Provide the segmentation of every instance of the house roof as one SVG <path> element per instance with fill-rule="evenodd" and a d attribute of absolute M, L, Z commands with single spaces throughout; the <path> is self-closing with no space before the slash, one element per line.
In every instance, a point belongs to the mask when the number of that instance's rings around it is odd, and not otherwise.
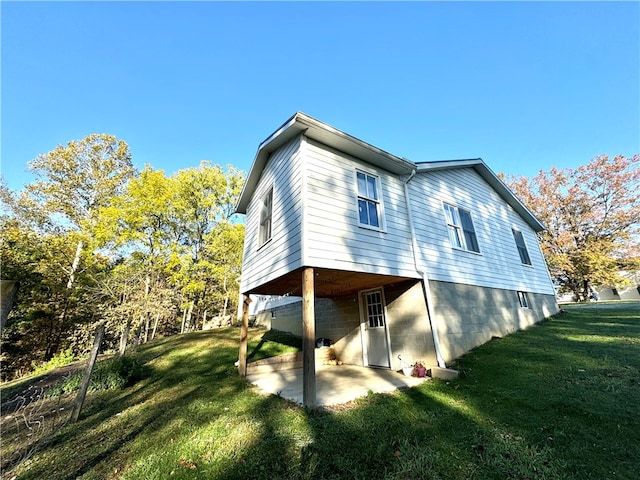
<path fill-rule="evenodd" d="M 307 137 L 334 148 L 350 155 L 364 160 L 373 165 L 378 166 L 396 174 L 407 174 L 416 168 L 414 163 L 393 155 L 337 129 L 301 112 L 297 112 L 260 144 L 244 187 L 236 207 L 236 213 L 246 213 L 246 209 L 268 159 L 270 154 L 278 148 L 293 138 L 302 133 Z"/>
<path fill-rule="evenodd" d="M 260 144 L 250 171 L 236 206 L 236 213 L 245 213 L 249 203 L 271 153 L 284 144 L 302 133 L 307 137 L 398 175 L 409 174 L 414 171 L 418 173 L 440 170 L 446 170 L 464 168 L 473 168 L 519 215 L 536 231 L 543 231 L 545 226 L 520 202 L 506 185 L 487 166 L 482 159 L 450 160 L 422 162 L 415 163 L 387 152 L 320 121 L 302 112 L 297 112 Z"/>

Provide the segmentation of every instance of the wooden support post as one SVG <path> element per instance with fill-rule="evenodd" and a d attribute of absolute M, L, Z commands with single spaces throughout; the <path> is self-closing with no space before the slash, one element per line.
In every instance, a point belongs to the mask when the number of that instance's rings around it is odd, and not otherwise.
<path fill-rule="evenodd" d="M 313 268 L 306 268 L 303 272 L 302 286 L 303 302 L 303 398 L 303 403 L 304 407 L 316 407 L 316 402 L 315 351 L 315 322 L 314 301 L 315 297 L 314 286 L 314 272 Z"/>
<path fill-rule="evenodd" d="M 246 377 L 247 371 L 247 346 L 248 326 L 248 322 L 249 304 L 251 300 L 248 295 L 244 295 L 242 314 L 241 333 L 239 353 L 239 359 L 238 368 L 240 376 Z"/>

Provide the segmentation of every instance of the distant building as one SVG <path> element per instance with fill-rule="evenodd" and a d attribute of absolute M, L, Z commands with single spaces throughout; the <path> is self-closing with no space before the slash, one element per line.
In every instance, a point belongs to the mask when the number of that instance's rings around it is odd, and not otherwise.
<path fill-rule="evenodd" d="M 636 272 L 620 271 L 620 275 L 628 279 L 633 283 L 629 286 L 621 287 L 605 286 L 595 288 L 600 300 L 640 300 L 640 272 Z"/>

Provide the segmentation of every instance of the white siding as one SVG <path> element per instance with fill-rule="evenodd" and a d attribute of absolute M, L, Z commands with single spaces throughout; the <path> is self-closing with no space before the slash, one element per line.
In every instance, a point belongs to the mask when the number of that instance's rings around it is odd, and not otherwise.
<path fill-rule="evenodd" d="M 431 280 L 538 293 L 554 294 L 547 268 L 534 231 L 472 168 L 466 168 L 420 173 L 409 183 L 412 206 L 421 265 L 425 266 Z M 470 210 L 480 250 L 480 254 L 452 248 L 449 238 L 443 208 L 444 201 L 463 209 Z M 522 265 L 512 232 L 512 227 L 518 228 L 524 236 L 532 266 Z"/>
<path fill-rule="evenodd" d="M 301 168 L 300 149 L 301 137 L 297 137 L 284 145 L 271 154 L 247 209 L 245 229 L 245 238 L 241 292 L 246 292 L 257 286 L 279 277 L 301 266 L 302 259 L 301 248 L 301 213 L 302 207 L 301 184 Z M 272 237 L 265 245 L 259 246 L 259 229 L 261 200 L 271 187 L 273 187 Z"/>
<path fill-rule="evenodd" d="M 396 176 L 308 139 L 305 151 L 306 180 L 304 257 L 306 265 L 317 267 L 418 278 L 413 259 L 410 233 L 403 184 Z M 379 177 L 382 201 L 382 231 L 359 227 L 357 203 L 356 168 Z"/>

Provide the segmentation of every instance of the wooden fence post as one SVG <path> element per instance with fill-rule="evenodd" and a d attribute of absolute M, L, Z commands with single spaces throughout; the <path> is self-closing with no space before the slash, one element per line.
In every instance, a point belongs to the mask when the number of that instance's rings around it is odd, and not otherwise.
<path fill-rule="evenodd" d="M 89 360 L 85 369 L 81 385 L 75 401 L 71 417 L 71 422 L 74 423 L 78 420 L 86 395 L 90 381 L 91 374 L 96 361 L 101 343 L 104 336 L 105 328 L 104 324 L 100 324 L 96 330 L 96 333 L 94 343 Z"/>

